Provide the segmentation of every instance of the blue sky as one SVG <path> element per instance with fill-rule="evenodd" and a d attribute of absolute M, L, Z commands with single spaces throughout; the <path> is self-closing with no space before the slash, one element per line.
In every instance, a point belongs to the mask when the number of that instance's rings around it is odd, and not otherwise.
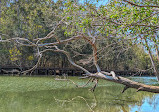
<path fill-rule="evenodd" d="M 103 5 L 104 5 L 109 1 L 107 0 L 79 0 L 80 3 L 82 3 L 86 1 L 90 1 L 91 3 L 95 3 L 96 5 L 97 1 L 99 1 L 98 4 L 98 6 Z"/>
<path fill-rule="evenodd" d="M 90 1 L 91 3 L 95 3 L 96 5 L 97 1 L 99 1 L 97 5 L 97 6 L 104 5 L 110 0 L 78 0 L 80 4 L 81 3 L 84 3 L 86 1 Z M 59 0 L 54 0 L 56 2 Z"/>

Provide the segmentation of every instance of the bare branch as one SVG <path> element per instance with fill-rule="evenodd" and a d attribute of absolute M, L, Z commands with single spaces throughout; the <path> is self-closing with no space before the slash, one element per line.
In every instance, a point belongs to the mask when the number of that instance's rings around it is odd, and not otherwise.
<path fill-rule="evenodd" d="M 72 59 L 68 52 L 64 51 L 65 50 L 61 50 L 56 46 L 54 46 L 55 50 L 53 49 L 46 49 L 40 52 L 41 53 L 48 51 L 60 52 L 64 53 L 67 57 L 70 63 L 76 67 L 81 69 L 82 70 L 87 74 L 91 74 L 89 71 L 79 65 L 76 64 Z"/>
<path fill-rule="evenodd" d="M 122 93 L 123 93 L 130 87 L 126 85 L 123 90 Z"/>
<path fill-rule="evenodd" d="M 54 45 L 57 45 L 69 42 L 77 39 L 83 37 L 80 35 L 76 35 L 78 36 L 74 36 L 68 39 L 62 40 L 61 39 L 59 44 L 59 42 L 49 43 L 42 44 L 38 44 L 39 47 L 46 47 L 47 45 L 48 48 L 53 46 L 54 48 Z"/>
<path fill-rule="evenodd" d="M 127 86 L 127 87 L 137 89 L 139 91 L 145 91 L 155 93 L 159 93 L 159 86 L 153 86 L 140 83 L 136 82 L 120 76 L 118 76 L 118 79 L 114 79 L 111 75 L 110 77 L 110 73 L 107 74 L 107 73 L 104 74 L 100 72 L 101 73 L 97 73 L 88 75 L 88 76 L 92 77 L 106 80 L 121 84 Z"/>
<path fill-rule="evenodd" d="M 30 69 L 26 70 L 22 72 L 21 73 L 25 74 L 31 72 L 30 75 L 32 74 L 33 70 L 35 70 L 38 66 L 41 60 L 42 56 L 42 54 L 40 54 L 37 62 L 36 65 L 35 65 Z"/>
<path fill-rule="evenodd" d="M 83 87 L 87 86 L 92 79 L 93 78 L 88 78 L 90 79 L 86 82 L 87 83 L 81 86 L 77 86 L 79 87 Z"/>
<path fill-rule="evenodd" d="M 95 78 L 95 79 L 92 80 L 95 81 L 95 86 L 94 84 L 93 88 L 89 89 L 93 92 L 94 92 L 96 87 L 97 87 L 98 82 L 99 80 Z"/>
<path fill-rule="evenodd" d="M 37 45 L 40 41 L 51 38 L 56 35 L 54 34 L 56 29 L 62 24 L 64 19 L 66 18 L 64 16 L 54 28 L 46 37 L 42 38 L 35 39 L 35 42 L 37 39 L 37 43 L 36 41 Z"/>
<path fill-rule="evenodd" d="M 16 37 L 14 38 L 4 40 L 2 39 L 1 38 L 0 42 L 9 42 L 13 41 L 17 42 L 22 45 L 29 46 L 35 46 L 37 45 L 33 43 L 29 40 L 25 38 Z M 29 44 L 25 44 L 23 43 L 18 41 L 23 41 L 28 43 Z"/>
<path fill-rule="evenodd" d="M 159 8 L 159 6 L 151 5 L 139 5 L 134 3 L 127 0 L 123 0 L 123 1 L 128 3 L 134 6 L 141 7 L 152 7 Z"/>

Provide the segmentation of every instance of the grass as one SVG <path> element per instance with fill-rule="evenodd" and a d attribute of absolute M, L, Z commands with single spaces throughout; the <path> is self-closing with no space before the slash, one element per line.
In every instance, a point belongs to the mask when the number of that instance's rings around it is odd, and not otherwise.
<path fill-rule="evenodd" d="M 58 81 L 53 79 L 55 78 L 51 76 L 47 77 L 37 77 L 39 76 L 33 77 L 28 77 L 6 76 L 0 76 L 0 91 L 3 92 L 11 91 L 14 92 L 19 92 L 34 91 L 47 90 L 60 89 L 64 89 L 75 88 L 75 85 L 68 81 Z M 98 86 L 98 87 L 103 86 L 101 87 L 105 86 L 120 85 L 112 82 L 109 82 L 104 80 L 100 80 Z M 76 83 L 80 85 L 84 85 L 87 80 L 85 79 L 78 79 L 78 77 L 70 77 L 68 78 L 72 80 Z M 153 80 L 153 82 L 150 78 L 150 80 L 147 80 L 147 82 L 151 82 L 154 85 L 159 86 L 159 84 L 155 84 L 157 83 Z M 139 79 L 138 78 L 139 82 L 144 82 L 144 79 Z M 93 85 L 93 83 L 92 83 L 87 86 L 88 87 L 94 86 Z M 137 80 L 136 78 L 135 80 Z"/>
<path fill-rule="evenodd" d="M 69 82 L 67 81 L 57 81 L 53 79 L 55 78 L 51 77 L 15 77 L 5 76 L 1 76 L 0 79 L 0 91 L 7 92 L 7 91 L 18 92 L 35 91 L 46 90 L 59 89 L 64 87 L 67 88 L 71 88 L 76 87 Z M 72 78 L 75 80 L 77 80 L 77 78 Z"/>
<path fill-rule="evenodd" d="M 104 80 L 100 80 L 98 86 L 95 91 L 94 93 L 93 93 L 87 90 L 91 88 L 92 84 L 89 84 L 87 87 L 83 88 L 78 88 L 70 82 L 68 81 L 58 81 L 53 79 L 55 78 L 50 76 L 48 77 L 30 77 L 4 76 L 0 76 L 0 96 L 1 94 L 0 101 L 0 112 L 60 112 L 71 112 L 75 111 L 79 112 L 90 111 L 90 110 L 83 99 L 77 98 L 76 100 L 69 102 L 65 102 L 65 103 L 58 101 L 58 103 L 55 99 L 55 98 L 61 100 L 69 100 L 75 97 L 79 96 L 84 98 L 88 102 L 90 106 L 94 105 L 94 103 L 97 103 L 97 107 L 94 109 L 98 111 L 109 112 L 118 112 L 122 111 L 121 107 L 126 109 L 127 111 L 131 110 L 129 105 L 133 106 L 142 104 L 143 99 L 148 98 L 152 99 L 155 95 L 147 92 L 138 92 L 137 93 L 135 89 L 129 89 L 123 94 L 121 94 L 121 90 L 124 89 L 122 85 L 111 82 L 106 81 Z M 80 85 L 84 84 L 88 80 L 84 79 L 78 79 L 78 77 L 69 77 L 69 79 L 71 79 L 76 83 Z"/>

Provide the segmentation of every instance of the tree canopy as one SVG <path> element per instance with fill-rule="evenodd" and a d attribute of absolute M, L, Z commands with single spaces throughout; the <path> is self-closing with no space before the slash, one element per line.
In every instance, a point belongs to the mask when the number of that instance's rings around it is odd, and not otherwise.
<path fill-rule="evenodd" d="M 63 1 L 59 0 L 55 2 L 51 0 L 20 0 L 6 1 L 2 0 L 1 5 L 0 21 L 1 25 L 0 30 L 1 41 L 0 45 L 2 49 L 0 51 L 2 54 L 1 59 L 1 65 L 33 66 L 32 69 L 25 71 L 26 72 L 33 70 L 38 66 L 47 67 L 53 66 L 64 67 L 68 67 L 72 68 L 74 66 L 86 72 L 89 77 L 96 77 L 91 79 L 95 80 L 96 83 L 93 89 L 95 88 L 98 82 L 98 77 L 126 85 L 124 92 L 127 88 L 132 87 L 143 91 L 158 92 L 158 88 L 154 90 L 155 87 L 151 87 L 136 83 L 122 77 L 117 77 L 114 72 L 108 73 L 102 71 L 103 69 L 112 70 L 145 70 L 153 69 L 154 73 L 159 81 L 158 67 L 159 59 L 159 53 L 158 49 L 159 41 L 158 31 L 159 27 L 159 0 L 153 0 L 136 1 L 132 0 L 113 0 L 109 1 L 105 4 L 101 4 L 102 0 L 91 0 L 79 1 L 65 0 Z M 96 69 L 97 74 L 93 74 L 88 71 L 88 69 Z M 65 61 L 67 57 L 69 61 Z M 54 52 L 47 52 L 52 51 Z"/>

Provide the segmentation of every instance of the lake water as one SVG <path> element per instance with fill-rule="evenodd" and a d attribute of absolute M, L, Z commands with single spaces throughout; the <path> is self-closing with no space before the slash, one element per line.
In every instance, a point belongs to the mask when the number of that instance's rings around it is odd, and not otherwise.
<path fill-rule="evenodd" d="M 0 76 L 0 112 L 93 112 L 91 111 L 98 112 L 159 112 L 159 94 L 157 94 L 146 92 L 138 92 L 134 89 L 129 89 L 122 94 L 121 92 L 123 88 L 123 86 L 119 84 L 114 83 L 102 80 L 100 80 L 99 84 L 94 93 L 88 90 L 92 85 L 91 84 L 84 88 L 76 88 L 71 82 L 63 81 L 55 81 L 53 77 L 9 77 Z M 157 84 L 155 77 L 136 77 L 131 79 L 133 80 L 141 82 L 148 84 Z M 69 77 L 74 81 L 79 84 L 84 84 L 85 80 L 78 79 L 78 77 Z"/>

